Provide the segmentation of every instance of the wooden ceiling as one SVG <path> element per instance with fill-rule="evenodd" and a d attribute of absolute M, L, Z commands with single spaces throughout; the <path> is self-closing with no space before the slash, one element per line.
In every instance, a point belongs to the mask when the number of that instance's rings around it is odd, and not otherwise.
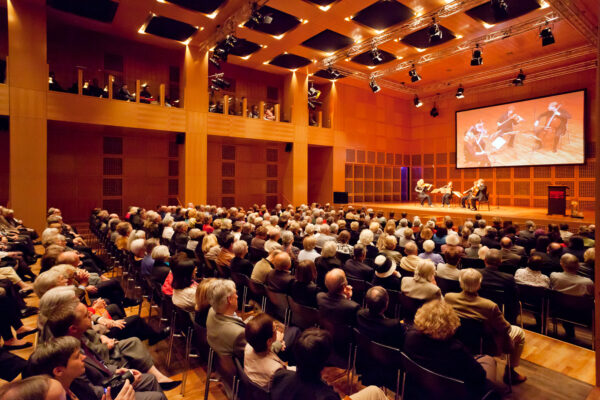
<path fill-rule="evenodd" d="M 403 42 L 401 37 L 393 37 L 377 46 L 397 58 L 377 66 L 368 66 L 352 61 L 350 56 L 342 58 L 333 66 L 344 70 L 362 73 L 362 79 L 346 78 L 344 82 L 363 85 L 365 75 L 378 74 L 385 70 L 385 76 L 378 77 L 399 85 L 404 82 L 409 90 L 440 91 L 449 82 L 454 85 L 474 75 L 490 72 L 490 80 L 499 68 L 515 66 L 515 75 L 519 67 L 534 59 L 556 54 L 556 65 L 570 61 L 564 52 L 574 49 L 586 49 L 580 57 L 595 58 L 595 50 L 585 37 L 564 18 L 550 25 L 556 40 L 554 44 L 542 47 L 537 28 L 520 34 L 506 33 L 507 38 L 483 45 L 483 65 L 475 67 L 470 66 L 471 53 L 468 47 L 461 53 L 438 58 L 436 54 L 497 31 L 511 32 L 511 27 L 546 15 L 553 10 L 550 0 L 535 0 L 540 7 L 522 16 L 489 26 L 462 11 L 436 21 L 449 30 L 456 38 L 427 49 L 418 49 Z M 248 57 L 229 56 L 227 62 L 274 73 L 287 74 L 291 71 L 268 63 L 276 57 L 287 52 L 311 60 L 310 64 L 298 71 L 314 73 L 324 66 L 319 62 L 333 54 L 301 44 L 328 29 L 359 43 L 395 29 L 398 24 L 379 31 L 352 20 L 351 18 L 379 0 L 339 0 L 326 7 L 320 7 L 307 0 L 268 0 L 267 6 L 294 16 L 301 22 L 278 38 L 246 27 L 241 22 L 235 29 L 235 36 L 258 44 L 262 47 Z M 216 12 L 209 16 L 170 3 L 166 0 L 121 0 L 113 22 L 108 24 L 76 16 L 49 8 L 48 15 L 53 20 L 161 46 L 180 47 L 185 45 L 180 42 L 138 32 L 153 14 L 189 24 L 199 29 L 190 39 L 188 45 L 212 47 L 216 32 L 220 32 L 227 19 L 248 6 L 249 0 L 226 0 Z M 446 5 L 464 3 L 464 0 L 396 0 L 419 17 Z M 598 29 L 599 0 L 571 0 L 583 22 L 593 29 Z M 435 60 L 417 65 L 417 71 L 424 79 L 411 84 L 407 69 L 391 72 L 393 67 L 408 60 L 416 60 L 431 53 Z M 540 69 L 553 67 L 552 60 L 534 67 Z M 337 37 L 337 43 L 352 43 Z M 509 4 L 522 0 L 506 0 Z M 339 51 L 346 51 L 351 45 Z"/>

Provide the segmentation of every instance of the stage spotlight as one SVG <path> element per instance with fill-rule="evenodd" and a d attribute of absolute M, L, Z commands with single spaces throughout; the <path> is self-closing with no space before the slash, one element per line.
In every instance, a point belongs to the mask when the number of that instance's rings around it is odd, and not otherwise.
<path fill-rule="evenodd" d="M 494 16 L 496 20 L 499 20 L 504 19 L 508 17 L 508 5 L 506 1 L 504 0 L 491 0 L 491 5 Z"/>
<path fill-rule="evenodd" d="M 412 68 L 409 72 L 409 76 L 411 77 L 411 82 L 416 82 L 422 79 L 421 77 L 417 72 L 414 64 L 413 63 Z"/>
<path fill-rule="evenodd" d="M 434 118 L 438 116 L 439 114 L 438 110 L 437 109 L 435 102 L 434 105 L 430 112 L 430 116 L 434 117 Z"/>
<path fill-rule="evenodd" d="M 310 100 L 314 100 L 318 99 L 321 93 L 321 91 L 320 91 L 313 86 L 312 87 L 312 83 L 311 86 L 308 90 L 308 95 Z"/>
<path fill-rule="evenodd" d="M 209 57 L 209 59 L 210 63 L 214 65 L 217 69 L 220 69 L 221 67 L 220 62 L 220 58 L 214 54 Z"/>
<path fill-rule="evenodd" d="M 341 76 L 341 73 L 332 67 L 330 65 L 327 70 L 327 73 L 332 77 L 330 78 L 334 80 L 337 79 Z"/>
<path fill-rule="evenodd" d="M 545 46 L 550 45 L 555 43 L 555 39 L 552 32 L 551 28 L 549 27 L 547 22 L 546 21 L 546 25 L 542 30 L 541 28 L 539 35 L 541 39 L 542 37 L 542 46 Z"/>
<path fill-rule="evenodd" d="M 210 87 L 211 91 L 217 92 L 221 90 L 220 89 L 218 86 L 211 84 Z"/>
<path fill-rule="evenodd" d="M 518 86 L 523 86 L 523 83 L 526 78 L 526 75 L 524 74 L 522 69 L 520 69 L 519 73 L 516 78 L 512 81 L 513 85 Z"/>
<path fill-rule="evenodd" d="M 418 108 L 422 106 L 423 104 L 417 95 L 415 95 L 413 102 L 415 107 Z"/>
<path fill-rule="evenodd" d="M 472 53 L 472 57 L 470 65 L 473 66 L 477 66 L 482 65 L 483 61 L 482 56 L 482 51 L 478 44 L 477 43 L 475 49 L 473 49 Z"/>
<path fill-rule="evenodd" d="M 250 18 L 251 21 L 257 25 L 262 24 L 271 24 L 273 20 L 271 14 L 268 14 L 264 15 L 258 11 L 258 4 L 254 3 L 252 7 L 252 12 Z"/>
<path fill-rule="evenodd" d="M 238 41 L 238 39 L 233 35 L 228 35 L 225 41 L 224 45 L 228 48 L 227 52 L 235 47 Z"/>
<path fill-rule="evenodd" d="M 379 85 L 378 86 L 374 78 L 372 78 L 369 84 L 370 87 L 374 94 L 380 91 L 381 89 Z"/>
<path fill-rule="evenodd" d="M 383 60 L 383 59 L 380 52 L 377 48 L 373 48 L 371 51 L 371 55 L 373 63 L 374 64 L 380 64 Z"/>
<path fill-rule="evenodd" d="M 433 20 L 433 24 L 430 26 L 428 31 L 429 35 L 429 41 L 430 43 L 439 41 L 442 39 L 443 33 L 440 29 L 438 24 L 436 22 L 434 17 Z"/>
<path fill-rule="evenodd" d="M 459 84 L 459 88 L 457 89 L 456 96 L 457 99 L 461 99 L 464 98 L 464 89 L 461 84 L 460 86 Z"/>

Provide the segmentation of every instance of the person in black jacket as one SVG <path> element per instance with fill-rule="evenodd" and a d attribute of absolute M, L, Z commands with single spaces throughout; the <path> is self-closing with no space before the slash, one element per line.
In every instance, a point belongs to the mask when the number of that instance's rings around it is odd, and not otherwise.
<path fill-rule="evenodd" d="M 317 298 L 318 306 L 321 316 L 328 318 L 333 324 L 354 326 L 356 323 L 356 314 L 361 305 L 351 300 L 352 296 L 352 287 L 348 285 L 344 271 L 338 268 L 334 268 L 325 275 L 325 285 L 328 289 L 328 293 L 318 293 Z"/>
<path fill-rule="evenodd" d="M 406 331 L 404 326 L 397 318 L 387 318 L 384 314 L 388 307 L 389 301 L 389 296 L 385 288 L 378 286 L 374 286 L 368 290 L 365 297 L 366 307 L 358 311 L 357 316 L 357 326 L 359 331 L 375 342 L 398 348 L 402 348 Z"/>
<path fill-rule="evenodd" d="M 295 279 L 293 275 L 289 273 L 291 266 L 291 259 L 288 253 L 284 252 L 281 252 L 273 259 L 274 269 L 267 274 L 265 281 L 267 287 L 276 292 L 283 293 L 289 293 L 293 284 Z"/>
<path fill-rule="evenodd" d="M 372 281 L 373 285 L 380 285 L 387 289 L 392 290 L 399 291 L 401 287 L 401 276 L 397 268 L 396 262 L 382 254 L 380 254 L 374 259 L 375 275 Z"/>
<path fill-rule="evenodd" d="M 491 249 L 499 249 L 501 248 L 500 243 L 497 239 L 497 231 L 495 228 L 491 227 L 489 229 L 488 227 L 486 234 L 481 240 L 481 245 L 487 247 Z"/>
<path fill-rule="evenodd" d="M 503 292 L 501 297 L 505 307 L 505 317 L 511 324 L 515 322 L 518 308 L 517 299 L 517 291 L 514 276 L 500 271 L 498 269 L 501 263 L 501 254 L 499 250 L 495 249 L 490 249 L 485 256 L 485 269 L 480 271 L 483 277 L 481 285 L 482 290 Z"/>
<path fill-rule="evenodd" d="M 479 356 L 473 357 L 463 344 L 453 336 L 460 325 L 460 320 L 456 313 L 451 306 L 438 299 L 425 304 L 416 313 L 413 327 L 407 333 L 404 345 L 405 351 L 410 358 L 421 366 L 440 374 L 464 381 L 475 399 L 480 398 L 494 385 L 485 378 L 492 379 L 496 374 L 495 360 L 490 356 Z M 419 392 L 427 388 L 418 388 Z"/>
<path fill-rule="evenodd" d="M 342 268 L 346 274 L 350 277 L 367 281 L 371 281 L 373 278 L 374 270 L 368 265 L 364 263 L 366 256 L 366 249 L 364 245 L 360 244 L 355 244 L 353 252 L 353 257 L 345 262 Z"/>
<path fill-rule="evenodd" d="M 240 273 L 250 278 L 253 268 L 254 267 L 250 261 L 245 258 L 248 252 L 248 243 L 244 240 L 237 240 L 233 245 L 233 252 L 235 256 L 231 261 L 230 266 L 232 272 Z"/>
<path fill-rule="evenodd" d="M 315 283 L 316 275 L 317 277 L 316 268 L 314 262 L 309 260 L 304 260 L 296 265 L 295 276 L 295 280 L 292 285 L 290 294 L 294 301 L 302 305 L 317 308 L 317 293 L 319 293 L 319 288 Z"/>

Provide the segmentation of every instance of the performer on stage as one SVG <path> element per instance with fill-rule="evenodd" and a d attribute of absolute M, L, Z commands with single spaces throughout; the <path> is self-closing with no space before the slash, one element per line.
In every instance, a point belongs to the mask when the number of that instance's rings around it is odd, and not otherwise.
<path fill-rule="evenodd" d="M 453 184 L 451 180 L 448 184 L 442 187 L 442 193 L 444 193 L 442 197 L 442 206 L 443 208 L 446 204 L 450 209 L 450 202 L 452 195 Z"/>
<path fill-rule="evenodd" d="M 481 202 L 482 201 L 488 201 L 488 197 L 487 188 L 483 179 L 479 179 L 476 183 L 471 194 L 471 202 L 472 210 L 475 211 L 477 210 L 476 205 L 477 205 L 477 201 Z"/>
<path fill-rule="evenodd" d="M 483 138 L 488 136 L 483 121 L 480 121 L 469 128 L 464 137 L 464 156 L 466 162 L 473 161 L 477 163 L 477 166 L 489 166 L 491 165 Z"/>
<path fill-rule="evenodd" d="M 497 131 L 494 135 L 502 137 L 505 135 L 509 135 L 508 142 L 508 147 L 513 147 L 514 143 L 515 136 L 514 126 L 524 119 L 515 113 L 515 109 L 513 105 L 510 105 L 505 113 L 498 119 L 497 124 Z"/>
<path fill-rule="evenodd" d="M 461 202 L 462 208 L 467 208 L 467 202 L 470 202 L 472 195 L 473 192 L 477 186 L 478 181 L 474 181 L 474 183 L 472 187 L 467 190 L 463 192 L 463 197 L 461 197 Z"/>
<path fill-rule="evenodd" d="M 554 135 L 553 152 L 557 152 L 558 143 L 561 137 L 566 133 L 568 120 L 572 118 L 571 114 L 559 104 L 556 102 L 551 102 L 548 106 L 548 110 L 538 116 L 534 124 L 535 128 L 540 128 L 540 120 L 544 118 L 544 124 L 542 124 L 541 129 L 536 132 L 536 136 L 539 138 L 544 131 L 554 131 Z M 536 150 L 542 147 L 541 141 L 539 141 Z"/>
<path fill-rule="evenodd" d="M 429 207 L 432 207 L 432 203 L 430 195 L 426 193 L 432 186 L 432 184 L 426 184 L 423 179 L 420 179 L 417 183 L 415 190 L 418 194 L 418 198 L 420 201 L 421 206 L 423 206 L 425 201 L 427 200 Z"/>

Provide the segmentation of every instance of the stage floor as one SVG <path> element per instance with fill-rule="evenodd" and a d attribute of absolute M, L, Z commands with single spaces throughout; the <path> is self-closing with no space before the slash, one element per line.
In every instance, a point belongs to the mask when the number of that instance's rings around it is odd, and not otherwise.
<path fill-rule="evenodd" d="M 373 209 L 375 212 L 379 211 L 383 211 L 387 217 L 391 211 L 395 213 L 394 219 L 399 219 L 402 212 L 408 213 L 408 218 L 412 218 L 417 215 L 423 220 L 430 217 L 442 217 L 448 215 L 452 217 L 455 222 L 461 224 L 468 218 L 474 218 L 475 214 L 480 213 L 489 223 L 495 216 L 499 217 L 503 220 L 510 220 L 514 223 L 521 225 L 528 220 L 534 221 L 538 226 L 543 227 L 551 223 L 567 223 L 572 231 L 582 225 L 594 224 L 595 218 L 593 211 L 587 210 L 583 212 L 585 218 L 581 219 L 558 215 L 547 215 L 545 208 L 514 207 L 510 206 L 496 206 L 490 205 L 490 211 L 485 203 L 480 211 L 474 211 L 458 206 L 454 206 L 450 208 L 443 208 L 438 204 L 431 208 L 427 206 L 422 207 L 417 203 L 413 202 L 399 203 L 388 203 L 376 202 L 366 203 L 362 203 L 348 203 L 356 208 L 360 208 L 364 207 Z"/>

